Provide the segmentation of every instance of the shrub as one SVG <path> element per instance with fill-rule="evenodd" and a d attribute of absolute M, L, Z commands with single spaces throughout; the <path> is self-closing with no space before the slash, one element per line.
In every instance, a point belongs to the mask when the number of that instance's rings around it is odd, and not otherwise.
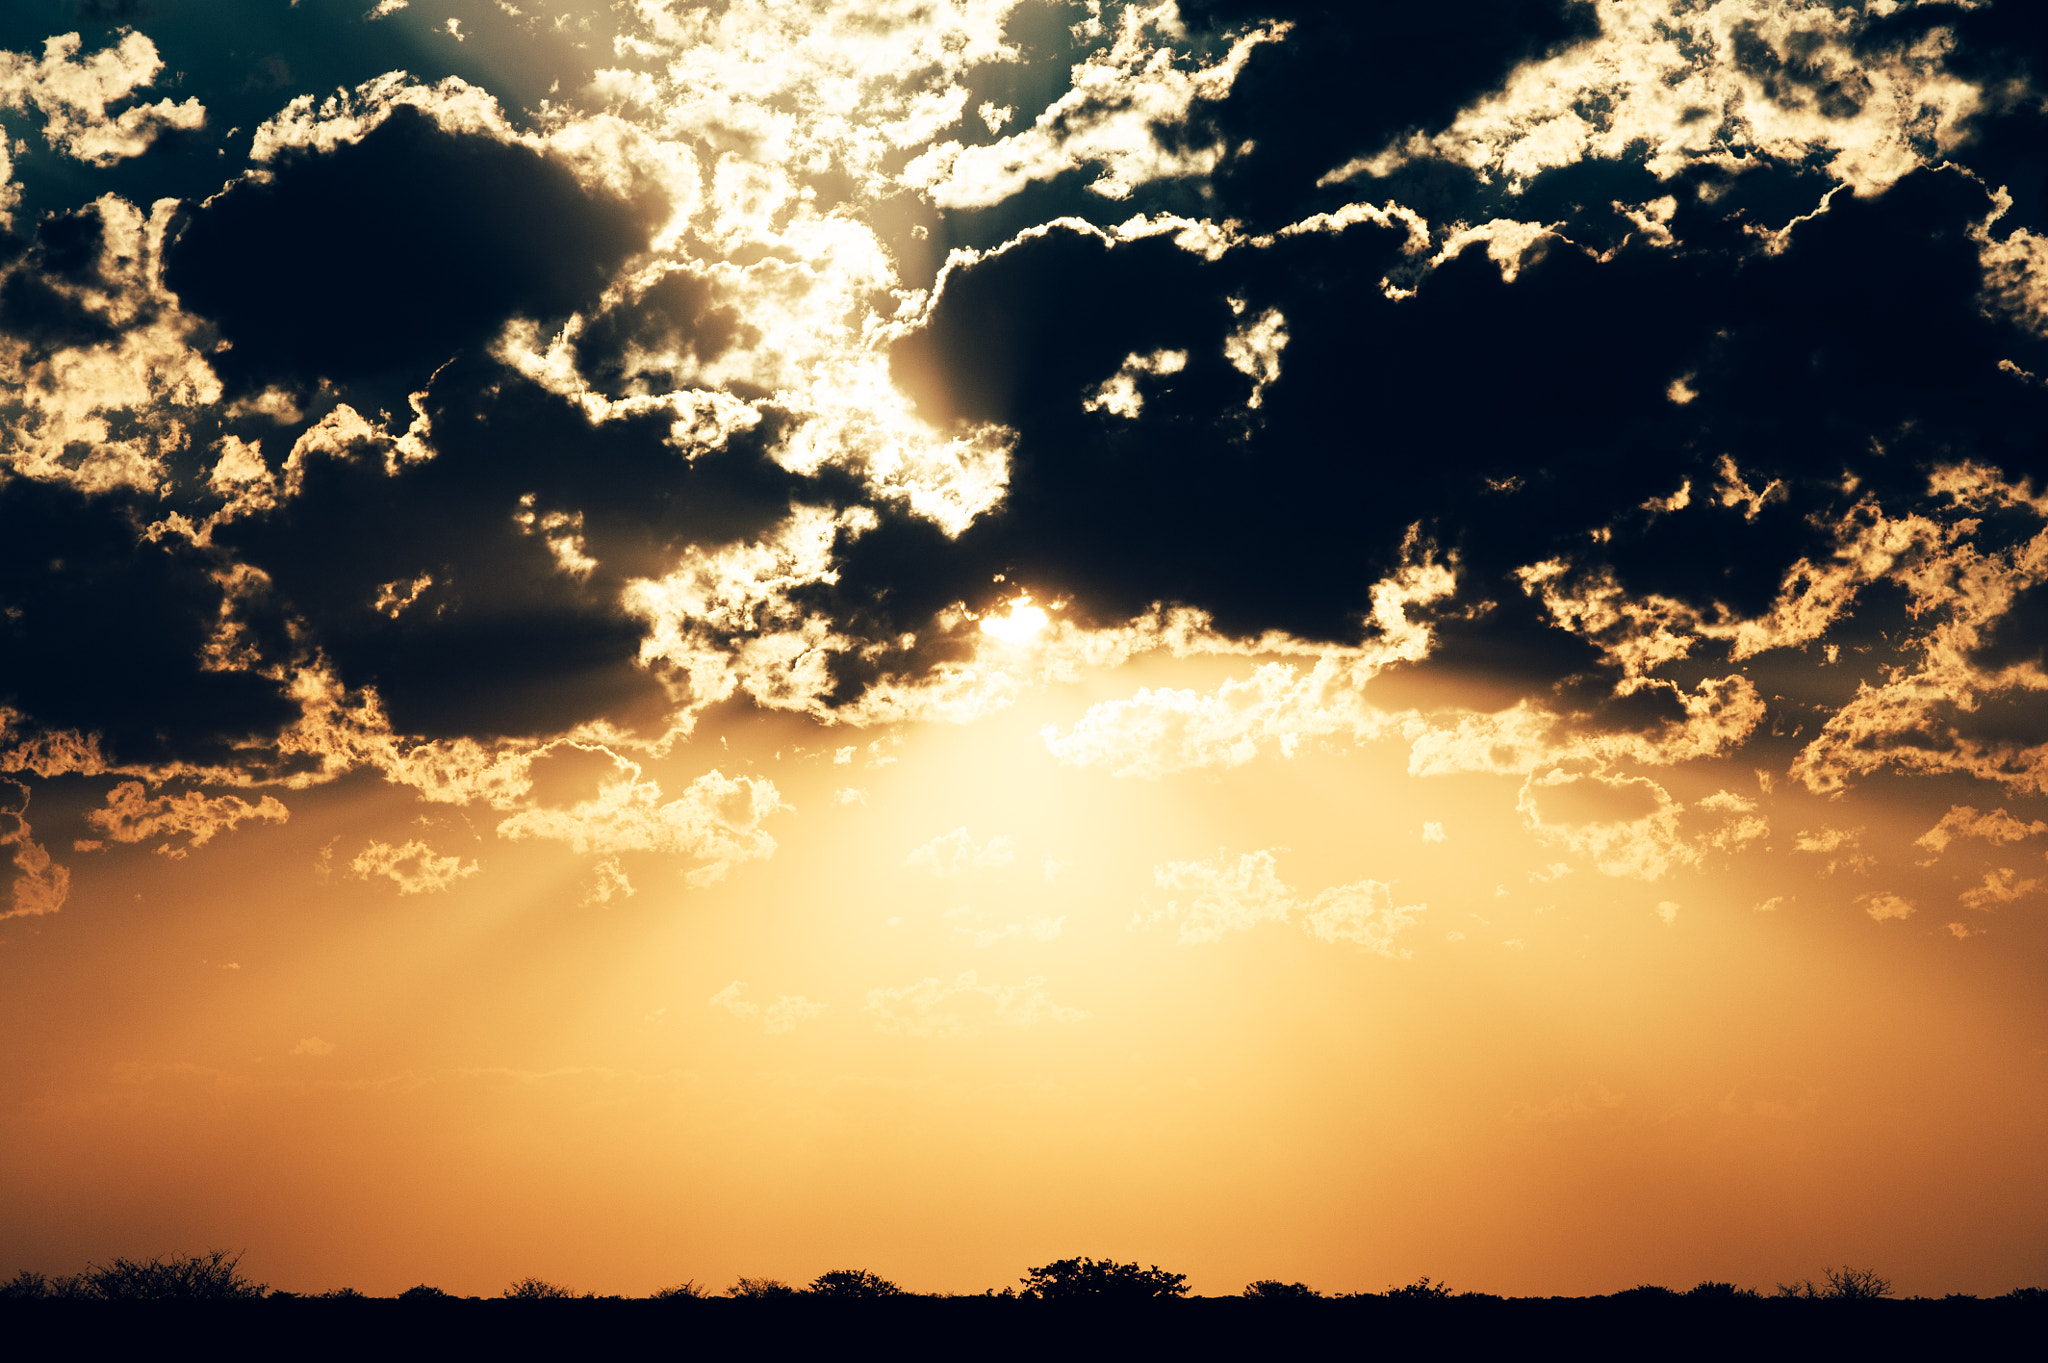
<path fill-rule="evenodd" d="M 1242 1294 L 1245 1298 L 1264 1300 L 1296 1300 L 1320 1298 L 1323 1294 L 1301 1282 L 1288 1283 L 1277 1280 L 1259 1280 L 1247 1285 Z"/>
<path fill-rule="evenodd" d="M 1433 1282 L 1425 1275 L 1410 1284 L 1399 1287 L 1390 1287 L 1385 1295 L 1389 1300 L 1416 1302 L 1434 1302 L 1448 1300 L 1453 1295 L 1442 1280 Z"/>
<path fill-rule="evenodd" d="M 266 1285 L 248 1280 L 238 1270 L 240 1255 L 218 1250 L 203 1255 L 156 1257 L 145 1260 L 116 1259 L 106 1265 L 90 1264 L 78 1278 L 66 1282 L 64 1295 L 107 1301 L 171 1300 L 237 1300 L 262 1298 L 268 1292 Z"/>
<path fill-rule="evenodd" d="M 805 1290 L 807 1295 L 843 1300 L 870 1300 L 903 1295 L 902 1289 L 896 1284 L 864 1270 L 844 1269 L 829 1271 L 818 1276 Z"/>
<path fill-rule="evenodd" d="M 710 1295 L 709 1290 L 692 1279 L 675 1285 L 657 1290 L 651 1294 L 651 1299 L 658 1300 L 704 1299 Z"/>
<path fill-rule="evenodd" d="M 1121 1302 L 1178 1298 L 1188 1293 L 1184 1275 L 1163 1270 L 1156 1265 L 1146 1268 L 1137 1264 L 1087 1258 L 1072 1258 L 1029 1269 L 1020 1296 L 1037 1300 Z"/>
<path fill-rule="evenodd" d="M 751 1278 L 742 1276 L 726 1291 L 729 1297 L 754 1300 L 770 1300 L 791 1298 L 797 1295 L 797 1291 L 786 1283 L 779 1280 L 760 1278 Z"/>
<path fill-rule="evenodd" d="M 334 1300 L 367 1300 L 365 1294 L 351 1287 L 341 1287 L 318 1294 L 319 1299 Z"/>
<path fill-rule="evenodd" d="M 513 1282 L 502 1295 L 507 1299 L 518 1300 L 554 1300 L 575 1299 L 578 1294 L 565 1287 L 536 1278 L 530 1277 Z"/>
<path fill-rule="evenodd" d="M 1738 1288 L 1734 1283 L 1703 1280 L 1684 1294 L 1688 1299 L 1718 1301 L 1729 1301 L 1741 1299 L 1755 1299 L 1760 1295 L 1755 1289 Z"/>
<path fill-rule="evenodd" d="M 454 1300 L 452 1295 L 439 1288 L 422 1283 L 398 1293 L 398 1301 Z"/>

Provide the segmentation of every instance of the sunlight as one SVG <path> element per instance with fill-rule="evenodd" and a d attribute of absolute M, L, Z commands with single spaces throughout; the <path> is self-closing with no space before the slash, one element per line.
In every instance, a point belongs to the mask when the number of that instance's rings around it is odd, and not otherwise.
<path fill-rule="evenodd" d="M 1051 621 L 1045 610 L 1033 604 L 1029 595 L 1025 594 L 1014 600 L 1006 617 L 991 615 L 981 621 L 980 627 L 983 632 L 1006 644 L 1018 645 L 1028 642 L 1043 632 Z"/>

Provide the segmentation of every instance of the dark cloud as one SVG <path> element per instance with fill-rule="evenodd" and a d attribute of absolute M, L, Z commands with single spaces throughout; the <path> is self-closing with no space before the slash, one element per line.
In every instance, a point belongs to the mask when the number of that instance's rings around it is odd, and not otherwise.
<path fill-rule="evenodd" d="M 26 344 L 32 360 L 60 347 L 101 344 L 117 339 L 120 330 L 79 300 L 75 286 L 98 283 L 106 226 L 96 206 L 44 217 L 14 267 L 0 283 L 0 333 Z"/>
<path fill-rule="evenodd" d="M 628 578 L 661 575 L 690 544 L 716 545 L 759 534 L 786 514 L 800 481 L 763 457 L 774 422 L 688 460 L 666 440 L 671 419 L 665 412 L 594 425 L 580 410 L 489 363 L 463 363 L 444 371 L 427 397 L 435 457 L 388 474 L 381 448 L 363 448 L 348 458 L 312 457 L 299 494 L 272 512 L 223 527 L 220 542 L 269 575 L 278 594 L 352 687 L 375 685 L 397 730 L 427 736 L 552 734 L 600 716 L 631 725 L 657 721 L 665 711 L 666 691 L 636 660 L 645 624 L 625 614 L 618 600 Z M 551 536 L 570 536 L 596 564 L 585 576 L 565 570 L 548 545 Z M 424 577 L 432 580 L 411 601 L 392 609 Z M 551 513 L 564 518 L 551 533 L 544 522 Z"/>
<path fill-rule="evenodd" d="M 680 268 L 670 270 L 644 290 L 591 318 L 575 340 L 578 368 L 595 389 L 617 397 L 630 393 L 667 393 L 687 386 L 696 368 L 715 360 L 742 339 L 749 345 L 758 340 L 759 330 L 745 324 L 736 308 L 720 300 L 714 281 L 701 272 Z"/>
<path fill-rule="evenodd" d="M 1498 86 L 1514 66 L 1598 34 L 1596 7 L 1581 0 L 1483 0 L 1455 5 L 1300 4 L 1257 0 L 1199 0 L 1181 7 L 1189 24 L 1218 28 L 1276 19 L 1295 25 L 1287 42 L 1256 48 L 1227 97 L 1198 110 L 1188 134 L 1214 133 L 1232 150 L 1214 180 L 1227 212 L 1260 226 L 1273 226 L 1350 199 L 1345 189 L 1317 191 L 1315 180 L 1358 155 L 1370 154 L 1409 130 L 1441 128 L 1471 99 Z"/>
<path fill-rule="evenodd" d="M 102 734 L 110 757 L 126 762 L 231 760 L 230 748 L 243 740 L 265 741 L 296 715 L 275 682 L 246 672 L 208 669 L 202 656 L 221 619 L 222 589 L 209 574 L 218 564 L 172 536 L 154 543 L 139 537 L 135 509 L 116 498 L 84 496 L 66 487 L 16 480 L 0 486 L 0 700 L 44 727 Z"/>
<path fill-rule="evenodd" d="M 625 259 L 646 246 L 650 205 L 635 206 L 580 184 L 567 168 L 526 147 L 479 135 L 449 132 L 411 106 L 401 106 L 359 142 L 324 154 L 299 150 L 281 157 L 268 180 L 245 178 L 197 209 L 168 253 L 166 279 L 188 308 L 214 321 L 233 348 L 216 362 L 225 379 L 238 388 L 279 380 L 304 384 L 428 370 L 486 339 L 511 315 L 556 319 L 593 302 Z"/>

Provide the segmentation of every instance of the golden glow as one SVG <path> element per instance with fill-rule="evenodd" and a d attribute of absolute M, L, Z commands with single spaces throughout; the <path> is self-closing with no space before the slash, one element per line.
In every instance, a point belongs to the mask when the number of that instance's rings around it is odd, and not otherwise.
<path fill-rule="evenodd" d="M 1005 644 L 1020 645 L 1027 643 L 1042 633 L 1051 623 L 1049 614 L 1042 608 L 1033 604 L 1029 595 L 1025 594 L 1014 600 L 1006 614 L 987 616 L 980 621 L 980 629 L 983 633 Z"/>

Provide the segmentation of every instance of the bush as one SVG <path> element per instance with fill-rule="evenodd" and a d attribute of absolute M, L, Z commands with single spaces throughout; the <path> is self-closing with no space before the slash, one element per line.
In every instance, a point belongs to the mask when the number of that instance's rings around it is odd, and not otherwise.
<path fill-rule="evenodd" d="M 574 1299 L 579 1295 L 568 1288 L 536 1278 L 530 1277 L 513 1282 L 502 1295 L 507 1299 L 518 1300 L 557 1300 Z"/>
<path fill-rule="evenodd" d="M 1453 1295 L 1442 1280 L 1433 1282 L 1425 1275 L 1410 1284 L 1399 1287 L 1390 1287 L 1385 1295 L 1389 1300 L 1416 1302 L 1435 1302 L 1447 1300 Z"/>
<path fill-rule="evenodd" d="M 727 1295 L 734 1298 L 754 1300 L 772 1300 L 792 1298 L 798 1295 L 796 1289 L 779 1280 L 760 1278 L 749 1278 L 742 1276 L 727 1291 Z"/>
<path fill-rule="evenodd" d="M 1242 1294 L 1245 1298 L 1264 1300 L 1296 1300 L 1320 1298 L 1322 1294 L 1304 1283 L 1298 1282 L 1290 1283 L 1269 1279 L 1256 1281 L 1246 1286 Z"/>
<path fill-rule="evenodd" d="M 246 1279 L 238 1270 L 240 1255 L 218 1250 L 203 1255 L 159 1257 L 144 1260 L 116 1259 L 106 1265 L 91 1264 L 75 1279 L 61 1280 L 55 1295 L 110 1301 L 211 1300 L 241 1300 L 262 1298 L 269 1291 L 265 1285 Z"/>
<path fill-rule="evenodd" d="M 1683 1294 L 1689 1299 L 1715 1301 L 1754 1300 L 1760 1295 L 1755 1289 L 1739 1288 L 1732 1283 L 1704 1280 Z"/>
<path fill-rule="evenodd" d="M 1137 1264 L 1086 1258 L 1073 1258 L 1029 1269 L 1020 1296 L 1036 1300 L 1114 1302 L 1169 1299 L 1187 1295 L 1185 1275 Z"/>
<path fill-rule="evenodd" d="M 1651 1284 L 1640 1284 L 1634 1287 L 1612 1294 L 1611 1300 L 1637 1302 L 1671 1300 L 1677 1298 L 1679 1294 L 1667 1287 Z"/>
<path fill-rule="evenodd" d="M 903 1295 L 902 1289 L 896 1284 L 864 1270 L 844 1269 L 829 1271 L 818 1276 L 806 1290 L 806 1295 L 843 1300 L 870 1300 Z"/>
<path fill-rule="evenodd" d="M 398 1293 L 398 1301 L 454 1300 L 452 1295 L 439 1288 L 422 1283 Z"/>
<path fill-rule="evenodd" d="M 710 1294 L 708 1289 L 691 1279 L 675 1285 L 656 1290 L 650 1297 L 654 1300 L 695 1300 L 707 1298 Z"/>

